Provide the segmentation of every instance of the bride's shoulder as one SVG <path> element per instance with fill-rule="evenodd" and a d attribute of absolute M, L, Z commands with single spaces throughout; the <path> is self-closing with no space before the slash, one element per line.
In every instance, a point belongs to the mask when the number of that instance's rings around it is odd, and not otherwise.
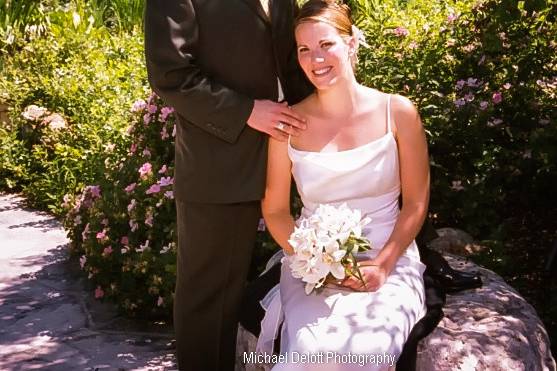
<path fill-rule="evenodd" d="M 419 113 L 416 107 L 410 99 L 406 97 L 397 94 L 393 94 L 390 98 L 391 100 L 390 105 L 392 125 L 395 133 L 422 131 L 422 125 Z"/>
<path fill-rule="evenodd" d="M 303 114 L 307 114 L 311 112 L 313 107 L 315 106 L 315 96 L 314 94 L 310 94 L 309 96 L 303 99 L 303 100 L 296 104 L 291 106 L 291 110 L 292 109 L 297 113 Z"/>

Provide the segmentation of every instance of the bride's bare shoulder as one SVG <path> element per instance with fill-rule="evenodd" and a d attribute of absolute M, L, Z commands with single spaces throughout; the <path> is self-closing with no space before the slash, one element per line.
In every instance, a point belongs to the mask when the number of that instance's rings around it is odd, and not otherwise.
<path fill-rule="evenodd" d="M 303 115 L 306 114 L 306 115 L 310 113 L 314 110 L 315 104 L 315 96 L 316 95 L 312 94 L 307 97 L 298 103 L 290 107 L 295 111 L 295 112 Z"/>

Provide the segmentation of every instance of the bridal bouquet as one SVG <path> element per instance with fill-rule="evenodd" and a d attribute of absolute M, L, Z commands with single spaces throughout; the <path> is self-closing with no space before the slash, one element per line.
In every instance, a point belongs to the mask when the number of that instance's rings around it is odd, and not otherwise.
<path fill-rule="evenodd" d="M 327 281 L 335 279 L 339 280 L 343 279 L 348 275 L 353 275 L 365 284 L 354 255 L 358 252 L 372 249 L 369 240 L 362 236 L 362 227 L 368 224 L 372 219 L 366 217 L 362 219 L 360 210 L 351 210 L 345 203 L 337 207 L 326 204 L 319 206 L 311 216 L 298 219 L 297 226 L 288 241 L 293 248 L 294 254 L 285 258 L 291 269 L 293 277 L 300 278 L 306 283 L 305 290 L 306 294 L 310 294 L 315 289 L 322 288 Z"/>

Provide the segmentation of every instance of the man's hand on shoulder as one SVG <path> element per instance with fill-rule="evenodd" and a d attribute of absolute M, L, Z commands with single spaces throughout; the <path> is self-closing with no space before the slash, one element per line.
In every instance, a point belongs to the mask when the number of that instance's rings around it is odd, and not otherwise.
<path fill-rule="evenodd" d="M 307 126 L 304 118 L 295 112 L 286 103 L 278 103 L 268 100 L 255 100 L 252 112 L 246 123 L 254 129 L 267 134 L 280 141 L 286 141 L 289 135 L 298 136 L 301 130 L 305 130 Z"/>

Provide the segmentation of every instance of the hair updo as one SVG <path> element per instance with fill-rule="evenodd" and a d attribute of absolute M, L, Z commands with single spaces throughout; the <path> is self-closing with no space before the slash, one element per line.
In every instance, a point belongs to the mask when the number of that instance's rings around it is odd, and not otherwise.
<path fill-rule="evenodd" d="M 304 23 L 319 22 L 325 23 L 335 28 L 343 38 L 348 38 L 354 36 L 353 22 L 351 16 L 351 10 L 349 6 L 337 0 L 308 0 L 301 8 L 295 20 L 294 25 L 295 28 Z M 357 62 L 356 53 L 351 57 L 353 69 Z"/>

